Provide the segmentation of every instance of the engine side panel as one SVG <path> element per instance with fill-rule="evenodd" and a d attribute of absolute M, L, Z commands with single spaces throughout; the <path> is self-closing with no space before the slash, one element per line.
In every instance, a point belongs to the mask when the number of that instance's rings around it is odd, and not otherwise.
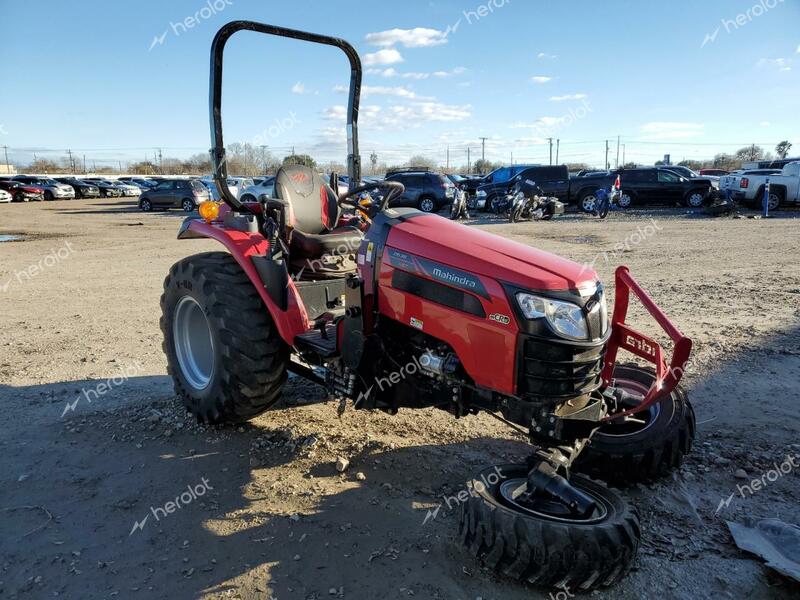
<path fill-rule="evenodd" d="M 515 362 L 518 328 L 503 288 L 496 280 L 455 269 L 386 245 L 378 267 L 378 298 L 379 314 L 420 330 L 448 344 L 453 348 L 467 373 L 477 385 L 506 394 L 513 394 L 515 390 Z"/>

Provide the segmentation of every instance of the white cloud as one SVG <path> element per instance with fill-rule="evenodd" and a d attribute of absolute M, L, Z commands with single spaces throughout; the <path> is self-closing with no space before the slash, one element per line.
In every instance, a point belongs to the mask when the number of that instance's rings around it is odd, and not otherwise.
<path fill-rule="evenodd" d="M 428 28 L 396 29 L 366 34 L 366 42 L 372 45 L 384 47 L 392 46 L 396 44 L 400 44 L 407 48 L 420 47 L 427 47 L 439 45 L 447 43 L 447 38 L 444 31 Z"/>
<path fill-rule="evenodd" d="M 792 60 L 784 58 L 768 59 L 763 58 L 758 61 L 757 66 L 760 67 L 771 67 L 776 69 L 782 72 L 787 72 L 792 70 L 791 64 Z"/>
<path fill-rule="evenodd" d="M 546 83 L 552 80 L 552 77 L 546 76 L 535 76 L 530 79 L 535 83 L 540 84 Z"/>
<path fill-rule="evenodd" d="M 392 87 L 384 86 L 374 86 L 364 85 L 361 89 L 361 96 L 365 97 L 371 95 L 380 95 L 393 96 L 411 99 L 417 98 L 417 95 L 412 91 L 401 86 Z M 336 85 L 333 89 L 334 92 L 339 93 L 347 93 L 350 89 L 343 85 Z"/>
<path fill-rule="evenodd" d="M 384 69 L 378 68 L 374 68 L 366 69 L 366 73 L 370 75 L 378 75 L 387 78 L 393 78 L 397 77 L 406 79 L 423 80 L 432 77 L 445 78 L 465 73 L 468 69 L 460 66 L 447 71 L 442 70 L 431 73 L 423 72 L 398 72 L 395 68 L 389 67 Z"/>
<path fill-rule="evenodd" d="M 431 121 L 459 121 L 471 117 L 471 105 L 458 106 L 454 105 L 448 105 L 433 101 L 420 101 L 404 106 L 395 106 L 389 107 L 388 112 L 393 115 L 401 119 Z"/>
<path fill-rule="evenodd" d="M 293 94 L 296 94 L 301 95 L 306 93 L 306 88 L 304 84 L 300 81 L 298 81 L 292 86 L 291 90 Z"/>
<path fill-rule="evenodd" d="M 568 94 L 560 96 L 551 96 L 548 100 L 556 102 L 572 100 L 581 100 L 587 98 L 587 95 L 583 93 L 577 93 L 575 94 Z"/>
<path fill-rule="evenodd" d="M 768 127 L 770 126 L 770 122 L 768 121 L 762 121 L 761 123 L 760 121 L 760 126 L 763 127 Z"/>
<path fill-rule="evenodd" d="M 697 136 L 702 134 L 704 126 L 703 124 L 687 122 L 650 122 L 641 126 L 640 130 L 645 138 L 662 139 L 688 138 Z"/>
<path fill-rule="evenodd" d="M 546 52 L 539 52 L 537 56 L 538 59 L 548 59 L 552 60 L 557 58 L 557 55 L 545 53 Z"/>
<path fill-rule="evenodd" d="M 403 62 L 403 58 L 399 51 L 392 48 L 390 49 L 383 49 L 373 53 L 369 53 L 364 56 L 364 64 L 369 66 L 374 65 L 385 65 Z"/>

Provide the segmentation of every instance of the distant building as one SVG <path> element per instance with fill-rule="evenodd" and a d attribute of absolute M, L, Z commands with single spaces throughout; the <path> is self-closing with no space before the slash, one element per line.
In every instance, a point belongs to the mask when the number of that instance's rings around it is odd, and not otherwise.
<path fill-rule="evenodd" d="M 16 168 L 13 165 L 5 164 L 0 163 L 0 174 L 14 175 L 17 174 Z"/>

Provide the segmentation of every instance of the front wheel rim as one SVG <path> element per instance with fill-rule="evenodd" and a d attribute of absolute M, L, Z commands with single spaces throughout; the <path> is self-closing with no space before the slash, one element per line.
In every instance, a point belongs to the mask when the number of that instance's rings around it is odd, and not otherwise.
<path fill-rule="evenodd" d="M 433 202 L 432 200 L 428 199 L 423 199 L 420 203 L 420 207 L 422 211 L 427 212 L 432 212 L 434 207 Z"/>
<path fill-rule="evenodd" d="M 586 212 L 593 212 L 596 207 L 596 197 L 592 195 L 588 195 L 583 200 L 583 210 Z"/>
<path fill-rule="evenodd" d="M 214 372 L 214 344 L 210 325 L 206 316 L 198 302 L 192 296 L 183 296 L 175 307 L 173 325 L 173 338 L 177 361 L 186 382 L 193 388 L 199 391 L 208 387 Z"/>
<path fill-rule="evenodd" d="M 151 205 L 149 201 L 145 200 L 141 202 L 141 207 L 143 211 L 148 211 L 151 209 Z"/>
<path fill-rule="evenodd" d="M 695 207 L 695 208 L 701 206 L 703 202 L 703 196 L 700 194 L 692 194 L 689 198 L 689 202 L 690 206 Z"/>
<path fill-rule="evenodd" d="M 186 212 L 190 212 L 195 209 L 194 208 L 194 204 L 190 201 L 187 200 L 183 202 L 183 210 Z"/>
<path fill-rule="evenodd" d="M 622 208 L 626 208 L 630 206 L 631 202 L 631 200 L 630 196 L 626 195 L 621 195 L 618 201 L 618 205 Z"/>
<path fill-rule="evenodd" d="M 527 482 L 525 478 L 509 479 L 501 484 L 498 491 L 499 496 L 503 503 L 516 511 L 534 516 L 541 519 L 552 521 L 567 523 L 591 524 L 600 522 L 608 517 L 608 507 L 603 498 L 589 490 L 582 488 L 578 488 L 582 492 L 590 496 L 594 500 L 597 508 L 588 518 L 578 518 L 570 515 L 568 507 L 554 500 L 546 499 L 536 499 L 532 501 L 520 501 L 513 496 L 514 491 Z"/>
<path fill-rule="evenodd" d="M 780 200 L 778 196 L 774 194 L 770 194 L 768 201 L 768 206 L 769 210 L 773 210 L 777 209 L 780 203 Z"/>

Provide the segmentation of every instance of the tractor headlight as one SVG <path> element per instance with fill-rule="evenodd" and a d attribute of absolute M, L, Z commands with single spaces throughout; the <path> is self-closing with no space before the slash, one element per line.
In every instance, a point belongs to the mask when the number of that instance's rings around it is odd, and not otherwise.
<path fill-rule="evenodd" d="M 571 339 L 584 340 L 588 339 L 588 325 L 582 308 L 573 303 L 546 298 L 523 292 L 518 292 L 515 297 L 524 316 L 528 319 L 534 319 L 545 318 L 554 329 L 563 336 Z"/>

